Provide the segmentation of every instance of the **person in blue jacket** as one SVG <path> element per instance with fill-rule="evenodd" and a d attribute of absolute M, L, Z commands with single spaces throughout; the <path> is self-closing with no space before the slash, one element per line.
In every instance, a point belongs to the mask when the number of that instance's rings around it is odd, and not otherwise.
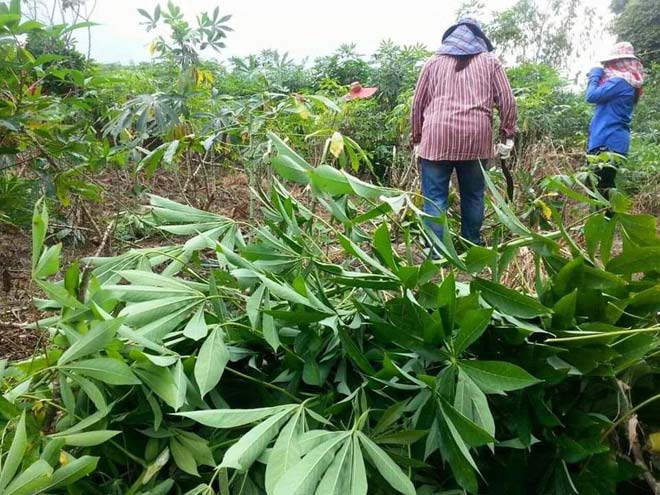
<path fill-rule="evenodd" d="M 588 75 L 588 85 L 586 95 L 586 101 L 596 106 L 590 127 L 587 151 L 589 155 L 597 155 L 604 152 L 620 155 L 625 158 L 629 151 L 631 136 L 631 124 L 634 107 L 642 93 L 642 86 L 644 81 L 643 66 L 635 55 L 633 46 L 627 42 L 616 43 L 609 55 L 602 60 L 603 67 L 593 68 Z M 608 198 L 610 189 L 614 187 L 617 170 L 616 161 L 612 160 L 595 170 L 598 182 L 597 187 L 602 196 Z"/>

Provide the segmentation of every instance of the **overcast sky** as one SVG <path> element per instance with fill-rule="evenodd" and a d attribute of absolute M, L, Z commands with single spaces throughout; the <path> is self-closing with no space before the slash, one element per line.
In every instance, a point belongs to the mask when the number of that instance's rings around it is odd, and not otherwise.
<path fill-rule="evenodd" d="M 193 19 L 196 13 L 219 6 L 222 14 L 232 14 L 230 24 L 234 31 L 228 36 L 227 49 L 216 57 L 222 59 L 232 55 L 248 55 L 266 48 L 273 48 L 290 54 L 293 58 L 313 57 L 330 53 L 342 43 L 349 42 L 356 43 L 361 53 L 371 54 L 383 39 L 390 38 L 398 44 L 422 43 L 431 48 L 438 47 L 443 32 L 453 22 L 461 0 L 323 0 L 182 0 L 178 2 Z M 92 30 L 92 57 L 101 62 L 137 62 L 149 59 L 148 46 L 154 33 L 147 33 L 139 23 L 141 17 L 137 12 L 137 7 L 152 12 L 159 0 L 98 0 L 93 20 L 101 24 Z M 512 5 L 515 0 L 485 0 L 487 10 L 500 10 Z M 610 2 L 603 0 L 585 0 L 601 9 Z M 87 44 L 83 37 L 79 48 L 86 52 Z M 162 0 L 163 7 L 167 0 Z"/>

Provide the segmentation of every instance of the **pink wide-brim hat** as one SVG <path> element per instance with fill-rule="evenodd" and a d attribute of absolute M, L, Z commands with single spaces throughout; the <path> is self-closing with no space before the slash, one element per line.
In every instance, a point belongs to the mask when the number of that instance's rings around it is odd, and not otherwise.
<path fill-rule="evenodd" d="M 601 62 L 607 62 L 615 60 L 626 59 L 637 59 L 634 52 L 634 48 L 632 44 L 628 42 L 621 42 L 614 45 L 610 51 L 605 57 L 601 59 Z"/>
<path fill-rule="evenodd" d="M 351 84 L 349 91 L 345 96 L 346 99 L 361 99 L 368 98 L 374 95 L 378 91 L 378 87 L 364 87 L 359 83 L 355 82 Z"/>

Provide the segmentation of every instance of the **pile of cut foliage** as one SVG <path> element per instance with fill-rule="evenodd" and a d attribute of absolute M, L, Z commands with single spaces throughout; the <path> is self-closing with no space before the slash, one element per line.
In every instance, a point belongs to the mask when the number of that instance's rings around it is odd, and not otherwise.
<path fill-rule="evenodd" d="M 282 179 L 308 185 L 312 199 L 309 205 L 294 197 L 275 179 L 270 192 L 256 192 L 264 213 L 261 225 L 246 225 L 155 196 L 145 221 L 181 241 L 164 247 L 131 250 L 115 257 L 84 260 L 67 268 L 57 282 L 61 245 L 45 246 L 48 218 L 45 206 L 37 205 L 33 222 L 33 280 L 47 296 L 36 304 L 54 315 L 35 324 L 52 337 L 46 353 L 3 367 L 0 417 L 3 425 L 0 491 L 8 495 L 44 493 L 153 495 L 180 494 L 356 495 L 377 494 L 594 494 L 647 493 L 652 473 L 637 434 L 634 405 L 653 407 L 649 384 L 657 370 L 660 246 L 654 217 L 625 213 L 625 202 L 615 200 L 613 219 L 594 212 L 584 223 L 584 246 L 578 244 L 560 223 L 544 235 L 530 231 L 512 213 L 489 179 L 494 213 L 510 231 L 506 241 L 489 248 L 472 246 L 459 256 L 447 228 L 444 240 L 433 237 L 412 197 L 399 191 L 372 186 L 330 166 L 312 167 L 273 134 L 273 168 Z M 536 266 L 535 295 L 514 290 L 499 283 L 522 249 L 533 254 Z M 432 243 L 442 254 L 441 261 L 417 261 L 421 243 Z M 613 256 L 614 239 L 624 239 L 621 252 Z M 603 199 L 576 192 L 597 207 Z M 628 458 L 628 439 L 638 456 Z"/>

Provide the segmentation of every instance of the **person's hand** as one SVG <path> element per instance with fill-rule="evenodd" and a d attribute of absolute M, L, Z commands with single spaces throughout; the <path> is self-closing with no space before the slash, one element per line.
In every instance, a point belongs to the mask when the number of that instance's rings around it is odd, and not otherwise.
<path fill-rule="evenodd" d="M 505 143 L 500 143 L 496 145 L 495 150 L 496 154 L 500 156 L 501 158 L 505 160 L 509 158 L 513 149 L 514 145 L 514 141 L 511 139 L 507 139 Z"/>
<path fill-rule="evenodd" d="M 588 78 L 591 79 L 595 78 L 599 79 L 603 76 L 604 72 L 603 68 L 599 66 L 592 68 L 587 75 Z"/>
<path fill-rule="evenodd" d="M 415 144 L 413 148 L 413 155 L 416 159 L 417 158 L 419 157 L 419 144 Z"/>

